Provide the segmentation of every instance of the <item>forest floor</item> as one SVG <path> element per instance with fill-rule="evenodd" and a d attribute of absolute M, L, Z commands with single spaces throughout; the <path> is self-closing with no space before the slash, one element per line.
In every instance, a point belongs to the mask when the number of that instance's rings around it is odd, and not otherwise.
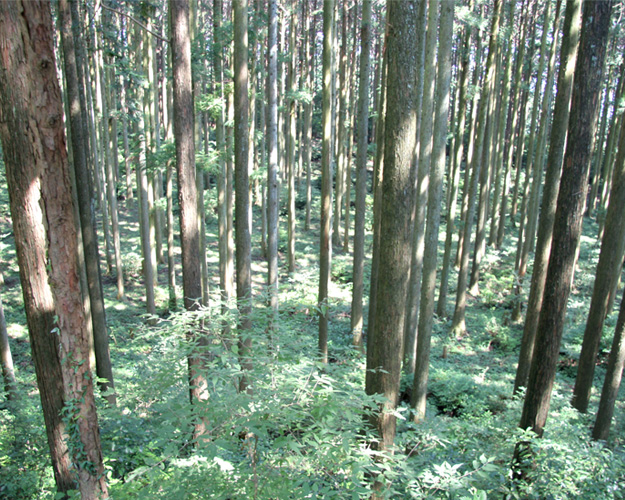
<path fill-rule="evenodd" d="M 264 304 L 266 267 L 260 246 L 260 208 L 254 207 L 253 256 L 254 293 L 252 394 L 238 394 L 235 389 L 240 372 L 236 349 L 222 331 L 223 323 L 237 324 L 232 307 L 224 315 L 217 299 L 218 261 L 215 188 L 207 189 L 207 252 L 212 302 L 202 313 L 211 342 L 207 373 L 210 395 L 203 413 L 209 424 L 208 436 L 199 443 L 190 442 L 191 407 L 188 396 L 185 332 L 191 320 L 186 312 L 167 310 L 166 265 L 160 265 L 157 293 L 158 320 L 156 326 L 147 326 L 135 199 L 119 202 L 127 298 L 118 301 L 114 277 L 108 274 L 102 258 L 103 283 L 118 406 L 110 409 L 103 398 L 98 399 L 102 442 L 112 499 L 184 499 L 199 498 L 232 499 L 369 498 L 371 475 L 383 475 L 388 498 L 625 498 L 625 392 L 621 391 L 609 443 L 595 443 L 589 439 L 618 311 L 608 316 L 596 372 L 595 389 L 588 414 L 580 414 L 569 405 L 599 251 L 596 222 L 586 219 L 550 412 L 542 440 L 518 428 L 523 396 L 511 396 L 523 323 L 512 322 L 516 230 L 509 226 L 503 250 L 488 249 L 482 267 L 478 296 L 470 297 L 467 312 L 468 333 L 461 338 L 449 337 L 450 320 L 437 317 L 433 333 L 427 417 L 419 426 L 411 422 L 406 401 L 400 405 L 396 453 L 380 458 L 368 446 L 370 436 L 362 420 L 378 401 L 364 392 L 365 357 L 351 347 L 350 316 L 352 255 L 334 248 L 330 294 L 330 364 L 317 362 L 318 205 L 313 208 L 313 227 L 305 233 L 301 209 L 297 228 L 296 273 L 280 275 L 280 318 L 275 332 L 268 332 L 268 313 Z M 54 499 L 54 487 L 25 320 L 5 180 L 0 173 L 0 268 L 5 280 L 0 288 L 20 390 L 20 400 L 12 404 L 0 397 L 0 499 Z M 510 466 L 514 445 L 521 440 L 531 441 L 534 455 L 527 481 L 513 482 Z M 456 273 L 450 277 L 448 312 L 453 312 Z M 286 231 L 280 231 L 281 262 L 286 253 Z M 401 390 L 408 393 L 412 377 L 404 373 Z M 530 267 L 521 300 L 527 300 Z M 177 269 L 179 302 L 181 293 L 181 268 Z M 367 252 L 371 251 L 371 233 L 367 234 Z"/>

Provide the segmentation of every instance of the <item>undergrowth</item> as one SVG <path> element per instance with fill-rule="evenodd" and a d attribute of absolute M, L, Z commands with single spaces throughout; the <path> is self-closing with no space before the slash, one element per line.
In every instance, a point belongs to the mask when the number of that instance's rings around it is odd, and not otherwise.
<path fill-rule="evenodd" d="M 200 313 L 168 312 L 166 287 L 158 287 L 158 324 L 149 328 L 144 320 L 137 224 L 129 202 L 122 215 L 129 298 L 117 302 L 112 279 L 105 280 L 106 306 L 119 406 L 111 409 L 100 396 L 98 406 L 105 465 L 112 499 L 353 499 L 370 497 L 372 476 L 385 480 L 387 498 L 505 499 L 574 498 L 611 499 L 625 497 L 624 420 L 621 402 L 617 409 L 610 443 L 592 442 L 589 435 L 597 402 L 596 390 L 587 416 L 573 410 L 569 403 L 597 255 L 595 239 L 587 238 L 582 246 L 563 344 L 563 354 L 544 437 L 540 439 L 518 428 L 523 395 L 511 396 L 522 325 L 511 323 L 514 246 L 514 239 L 509 237 L 502 252 L 489 249 L 481 271 L 480 296 L 471 298 L 467 312 L 468 334 L 458 338 L 449 336 L 449 320 L 436 318 L 433 338 L 427 417 L 420 425 L 412 422 L 407 402 L 412 376 L 403 374 L 396 449 L 382 457 L 369 446 L 374 437 L 367 424 L 367 416 L 381 401 L 364 393 L 365 357 L 351 347 L 349 312 L 351 296 L 351 254 L 337 251 L 334 258 L 330 308 L 330 364 L 324 365 L 317 360 L 316 288 L 318 272 L 315 230 L 308 233 L 298 226 L 297 273 L 280 275 L 280 316 L 274 331 L 269 331 L 263 292 L 265 267 L 259 248 L 258 227 L 254 233 L 255 306 L 253 320 L 253 371 L 246 374 L 251 383 L 251 394 L 235 391 L 241 372 L 234 339 L 222 330 L 224 323 L 237 324 L 233 309 L 223 313 L 216 297 Z M 54 499 L 55 493 L 37 389 L 28 344 L 7 216 L 1 223 L 0 262 L 7 263 L 2 294 L 8 321 L 21 396 L 15 403 L 0 398 L 0 499 Z M 204 356 L 209 396 L 203 405 L 190 405 L 186 358 L 192 348 L 184 334 L 201 319 L 210 341 Z M 517 442 L 530 442 L 533 455 L 525 481 L 512 480 L 511 459 Z M 216 276 L 216 224 L 211 214 L 207 228 L 211 276 Z M 209 431 L 195 443 L 192 439 L 192 422 L 201 415 Z M 213 214 L 214 195 L 208 190 L 208 213 Z M 615 314 L 608 317 L 606 330 L 614 328 Z M 597 385 L 605 370 L 598 366 Z M 610 331 L 601 346 L 609 346 Z"/>

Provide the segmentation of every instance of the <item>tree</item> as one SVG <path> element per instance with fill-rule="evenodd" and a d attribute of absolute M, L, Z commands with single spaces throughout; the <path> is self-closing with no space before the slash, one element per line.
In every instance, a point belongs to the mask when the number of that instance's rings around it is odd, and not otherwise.
<path fill-rule="evenodd" d="M 553 121 L 550 137 L 546 171 L 538 230 L 532 277 L 525 322 L 514 388 L 515 393 L 522 387 L 526 386 L 533 353 L 538 321 L 541 309 L 553 230 L 566 137 L 570 103 L 579 37 L 579 25 L 581 17 L 581 2 L 567 2 L 565 13 L 559 71 Z"/>
<path fill-rule="evenodd" d="M 0 132 L 11 199 L 11 207 L 27 320 L 57 486 L 60 493 L 73 489 L 75 472 L 82 499 L 94 499 L 108 495 L 103 464 L 89 359 L 89 345 L 78 271 L 76 229 L 73 216 L 69 168 L 62 117 L 63 112 L 60 89 L 57 81 L 53 40 L 53 26 L 49 3 L 29 2 L 1 2 L 0 7 L 0 33 L 5 44 L 0 63 Z M 29 130 L 29 134 L 13 134 L 15 130 Z M 72 437 L 65 442 L 64 436 L 66 432 Z"/>
<path fill-rule="evenodd" d="M 542 436 L 547 417 L 556 368 L 565 315 L 576 259 L 588 182 L 588 171 L 597 119 L 599 98 L 599 86 L 606 47 L 612 7 L 612 0 L 603 2 L 585 2 L 583 6 L 581 38 L 575 74 L 568 128 L 568 137 L 554 223 L 553 235 L 542 308 L 538 324 L 536 341 L 520 425 L 521 429 L 530 428 Z"/>
<path fill-rule="evenodd" d="M 594 378 L 594 371 L 605 319 L 609 312 L 608 307 L 611 292 L 620 276 L 620 271 L 623 260 L 623 243 L 625 239 L 625 219 L 623 215 L 625 211 L 625 127 L 621 127 L 618 152 L 614 168 L 610 198 L 605 221 L 605 234 L 602 240 L 599 260 L 597 265 L 589 313 L 584 333 L 572 403 L 575 408 L 586 413 L 591 394 Z"/>
<path fill-rule="evenodd" d="M 78 64 L 75 47 L 75 41 L 79 32 L 77 7 L 76 2 L 59 1 L 59 11 L 61 23 L 61 35 L 64 57 L 64 66 L 66 77 L 69 106 L 69 122 L 71 133 L 71 144 L 73 155 L 73 167 L 76 179 L 80 226 L 84 250 L 91 317 L 93 328 L 93 340 L 96 362 L 96 371 L 99 378 L 107 380 L 100 387 L 104 392 L 108 389 L 115 390 L 109 348 L 109 344 L 99 263 L 97 239 L 92 221 L 91 201 L 86 153 L 87 149 L 85 119 L 87 114 L 83 112 L 86 103 L 83 85 L 82 64 Z M 116 405 L 116 395 L 112 392 L 107 398 L 110 404 Z"/>
<path fill-rule="evenodd" d="M 482 164 L 482 159 L 485 140 L 486 124 L 488 117 L 489 99 L 494 87 L 497 39 L 498 39 L 501 9 L 502 5 L 500 1 L 496 0 L 494 6 L 494 10 L 492 18 L 488 56 L 486 67 L 485 79 L 479 103 L 478 120 L 475 140 L 477 147 L 472 159 L 470 183 L 468 197 L 467 213 L 463 230 L 463 241 L 456 297 L 456 303 L 451 330 L 455 333 L 464 333 L 466 329 L 465 317 L 468 273 L 470 248 L 470 239 L 475 211 L 475 201 L 481 168 L 489 168 Z"/>
<path fill-rule="evenodd" d="M 416 0 L 397 2 L 390 0 L 388 4 L 387 38 L 388 66 L 387 97 L 383 192 L 381 211 L 379 266 L 384 272 L 378 274 L 376 317 L 385 319 L 375 322 L 373 338 L 368 347 L 371 353 L 367 360 L 367 370 L 373 374 L 367 378 L 366 393 L 384 395 L 385 401 L 371 421 L 379 436 L 378 449 L 392 449 L 396 426 L 395 416 L 392 412 L 397 405 L 403 348 L 403 338 L 406 298 L 412 243 L 412 222 L 411 218 L 413 189 L 410 172 L 416 137 L 416 96 L 414 90 L 416 71 L 417 51 L 413 41 L 417 35 L 418 7 Z"/>
<path fill-rule="evenodd" d="M 442 198 L 443 178 L 445 170 L 451 75 L 451 53 L 453 33 L 454 2 L 441 2 L 438 62 L 438 72 L 436 86 L 436 100 L 433 145 L 427 212 L 427 225 L 425 235 L 425 247 L 422 284 L 414 382 L 410 400 L 415 410 L 415 420 L 419 421 L 425 419 L 428 374 L 429 366 L 430 342 L 434 319 L 437 253 L 440 218 L 442 207 Z"/>
<path fill-rule="evenodd" d="M 331 269 L 331 252 L 332 186 L 332 93 L 332 76 L 331 71 L 334 16 L 334 0 L 324 0 L 323 7 L 323 28 L 324 32 L 323 53 L 322 126 L 323 130 L 322 149 L 322 177 L 320 241 L 320 270 L 318 300 L 319 318 L 319 351 L 322 361 L 326 364 L 328 356 L 328 293 Z"/>
<path fill-rule="evenodd" d="M 196 182 L 193 102 L 191 68 L 191 55 L 189 29 L 189 0 L 170 0 L 171 21 L 173 94 L 174 108 L 174 133 L 180 215 L 184 305 L 187 310 L 194 311 L 198 309 L 202 295 L 201 278 L 199 230 L 197 212 L 197 199 Z M 203 371 L 202 355 L 196 350 L 188 355 L 190 394 L 192 403 L 199 405 L 207 400 L 206 381 Z M 195 418 L 193 436 L 196 440 L 207 431 L 204 419 Z M 190 342 L 206 343 L 206 338 L 190 331 L 186 334 Z"/>
<path fill-rule="evenodd" d="M 249 113 L 248 90 L 248 42 L 247 38 L 248 26 L 247 0 L 233 0 L 234 20 L 234 64 L 235 148 L 235 178 L 236 204 L 235 209 L 236 271 L 237 299 L 239 316 L 238 327 L 240 363 L 244 373 L 239 384 L 239 391 L 250 390 L 245 371 L 251 370 L 251 360 L 250 356 L 251 340 L 249 336 L 252 326 L 251 247 L 249 219 L 249 180 L 248 176 L 249 144 L 248 117 Z"/>
<path fill-rule="evenodd" d="M 4 389 L 8 400 L 15 400 L 17 397 L 17 388 L 12 355 L 11 351 L 2 301 L 0 296 L 0 362 L 2 366 L 2 372 L 4 384 Z"/>
<path fill-rule="evenodd" d="M 356 198 L 355 203 L 355 222 L 353 250 L 353 291 L 351 309 L 351 327 L 354 346 L 363 350 L 363 301 L 364 279 L 364 249 L 365 229 L 367 157 L 367 140 L 369 116 L 368 117 L 371 38 L 371 15 L 372 11 L 371 0 L 364 0 L 362 10 L 360 66 L 357 118 Z"/>
<path fill-rule="evenodd" d="M 267 281 L 269 297 L 269 304 L 273 312 L 272 317 L 275 322 L 278 309 L 278 181 L 277 177 L 278 167 L 278 108 L 277 101 L 278 97 L 277 78 L 278 49 L 277 40 L 277 0 L 269 0 L 268 53 L 268 66 L 267 85 L 268 91 L 267 124 L 268 162 L 267 173 L 267 208 L 268 230 L 267 240 L 268 252 L 268 276 Z"/>

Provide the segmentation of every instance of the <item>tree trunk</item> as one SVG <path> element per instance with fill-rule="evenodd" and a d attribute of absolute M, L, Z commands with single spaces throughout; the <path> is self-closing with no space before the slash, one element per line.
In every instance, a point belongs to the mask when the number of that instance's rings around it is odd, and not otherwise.
<path fill-rule="evenodd" d="M 90 301 L 97 376 L 108 381 L 99 386 L 104 392 L 108 389 L 114 390 L 112 367 L 110 359 L 108 334 L 100 274 L 99 259 L 96 234 L 92 223 L 91 202 L 89 194 L 89 184 L 86 153 L 86 128 L 84 120 L 86 113 L 83 112 L 85 102 L 82 70 L 83 66 L 77 62 L 75 42 L 79 34 L 77 4 L 62 1 L 59 6 L 59 13 L 61 17 L 61 33 L 64 55 L 64 67 L 66 75 L 70 114 L 69 119 L 73 157 L 73 167 L 76 175 L 78 204 L 87 275 L 88 290 Z M 106 397 L 111 405 L 116 405 L 116 396 L 112 394 Z"/>
<path fill-rule="evenodd" d="M 445 170 L 451 75 L 451 53 L 453 36 L 454 2 L 441 2 L 439 42 L 437 62 L 438 70 L 436 86 L 436 99 L 432 162 L 430 173 L 427 222 L 425 237 L 425 250 L 423 262 L 423 278 L 418 330 L 419 334 L 416 355 L 415 375 L 411 395 L 411 403 L 415 411 L 414 417 L 417 422 L 425 419 L 428 374 L 429 370 L 430 344 L 434 318 L 438 237 L 442 204 L 443 179 Z M 435 3 L 430 3 L 430 8 L 434 7 Z"/>
<path fill-rule="evenodd" d="M 386 51 L 384 51 L 381 73 L 380 95 L 378 101 L 376 128 L 376 154 L 374 162 L 374 169 L 373 190 L 374 194 L 373 215 L 373 237 L 372 254 L 367 331 L 367 364 L 371 364 L 372 346 L 374 342 L 378 279 L 379 271 L 380 226 L 382 213 L 381 209 L 383 193 L 382 189 L 384 173 L 384 141 L 386 106 L 386 94 L 387 60 Z M 369 382 L 372 372 L 366 372 L 366 386 Z"/>
<path fill-rule="evenodd" d="M 554 225 L 551 254 L 549 260 L 543 303 L 538 325 L 535 352 L 533 357 L 520 425 L 523 429 L 531 427 L 538 435 L 542 435 L 548 412 L 551 393 L 554 381 L 564 321 L 581 232 L 583 214 L 587 190 L 589 165 L 598 112 L 599 87 L 613 1 L 609 0 L 604 2 L 584 2 L 580 48 L 576 66 L 568 130 L 568 136 Z"/>
<path fill-rule="evenodd" d="M 180 210 L 180 228 L 181 240 L 184 305 L 187 310 L 194 311 L 198 309 L 202 297 L 199 230 L 197 212 L 197 203 L 194 132 L 194 123 L 191 68 L 191 55 L 189 29 L 189 0 L 170 0 L 169 6 L 171 13 L 172 64 L 174 112 L 173 116 L 179 202 Z M 208 398 L 206 377 L 203 371 L 202 352 L 195 350 L 188 355 L 188 365 L 191 402 L 197 406 L 194 421 L 193 439 L 197 439 L 208 431 L 205 419 L 201 417 L 202 409 Z M 206 337 L 191 330 L 186 333 L 190 343 L 198 342 L 200 346 L 206 345 Z"/>
<path fill-rule="evenodd" d="M 608 439 L 613 413 L 621 382 L 625 360 L 625 300 L 622 300 L 608 363 L 608 365 L 592 435 L 593 439 L 598 440 L 606 440 Z"/>
<path fill-rule="evenodd" d="M 581 15 L 581 1 L 566 3 L 562 43 L 554 114 L 549 143 L 550 145 L 542 199 L 531 285 L 517 370 L 515 380 L 514 393 L 526 386 L 532 359 L 538 321 L 541 309 L 553 230 L 567 130 L 570 103 L 579 37 L 579 26 Z"/>
<path fill-rule="evenodd" d="M 415 41 L 417 53 L 417 63 L 415 88 L 416 96 L 416 109 L 419 117 L 416 126 L 416 143 L 412 161 L 411 179 L 415 196 L 411 211 L 411 220 L 413 220 L 413 236 L 406 306 L 406 318 L 404 324 L 403 356 L 404 366 L 408 373 L 414 374 L 419 307 L 421 295 L 421 283 L 423 260 L 425 225 L 428 192 L 427 188 L 432 154 L 432 138 L 433 116 L 436 69 L 435 63 L 437 42 L 438 12 L 438 1 L 419 2 L 417 37 Z"/>
<path fill-rule="evenodd" d="M 471 164 L 471 183 L 469 189 L 467 212 L 463 233 L 463 242 L 456 297 L 456 304 L 451 329 L 453 334 L 463 334 L 466 330 L 465 316 L 467 288 L 467 280 L 469 268 L 470 238 L 475 210 L 475 201 L 481 168 L 489 168 L 482 164 L 483 149 L 485 140 L 486 124 L 488 116 L 488 104 L 490 95 L 493 91 L 495 71 L 495 59 L 497 42 L 499 31 L 500 15 L 502 6 L 501 1 L 496 0 L 492 17 L 489 47 L 484 84 L 480 99 L 476 135 L 476 147 Z"/>
<path fill-rule="evenodd" d="M 53 40 L 53 26 L 49 3 L 29 2 L 4 2 L 0 4 L 0 31 L 6 51 L 0 61 L 0 136 L 3 147 L 22 288 L 31 344 L 57 486 L 61 494 L 73 489 L 75 472 L 82 498 L 89 500 L 108 495 L 102 458 L 89 358 L 89 345 L 77 266 L 77 237 L 72 208 L 71 186 L 62 117 L 63 113 L 61 95 L 57 80 Z M 29 134 L 13 134 L 14 130 L 29 130 Z M 63 440 L 67 432 L 72 436 L 68 441 Z M 73 428 L 65 428 L 67 419 Z"/>
<path fill-rule="evenodd" d="M 1 297 L 0 298 L 0 361 L 2 365 L 2 372 L 4 384 L 4 388 L 6 396 L 9 401 L 13 401 L 17 399 L 17 386 L 14 369 L 6 322 Z"/>
<path fill-rule="evenodd" d="M 296 193 L 295 189 L 296 163 L 296 144 L 297 104 L 293 95 L 290 99 L 285 99 L 287 108 L 286 120 L 287 132 L 287 171 L 288 193 L 288 225 L 287 258 L 288 272 L 292 274 L 295 270 L 295 236 L 296 222 L 295 203 Z M 289 64 L 287 78 L 287 92 L 295 92 L 297 86 L 296 69 L 296 52 L 295 47 L 297 23 L 297 15 L 294 11 L 291 16 L 290 29 Z M 295 2 L 293 2 L 291 7 L 295 8 Z"/>
<path fill-rule="evenodd" d="M 247 373 L 251 370 L 251 339 L 252 317 L 251 242 L 249 220 L 249 172 L 248 168 L 249 154 L 249 136 L 248 123 L 249 111 L 248 88 L 248 25 L 247 0 L 233 0 L 234 20 L 234 73 L 235 177 L 236 201 L 235 215 L 236 227 L 236 285 L 237 289 L 239 353 L 240 362 L 243 373 L 239 383 L 239 391 L 250 391 Z"/>
<path fill-rule="evenodd" d="M 351 327 L 354 346 L 363 351 L 363 304 L 364 282 L 364 251 L 365 231 L 366 197 L 368 133 L 369 80 L 370 74 L 371 30 L 372 5 L 370 0 L 364 0 L 362 8 L 361 44 L 358 107 L 356 120 L 357 126 L 356 190 L 354 239 L 353 246 L 353 289 L 351 309 Z"/>
<path fill-rule="evenodd" d="M 272 316 L 271 329 L 277 319 L 278 307 L 278 202 L 278 91 L 277 73 L 278 65 L 277 23 L 278 9 L 277 0 L 269 0 L 268 52 L 267 56 L 268 62 L 268 71 L 267 84 L 268 90 L 267 123 L 268 163 L 267 172 L 267 214 L 268 232 L 267 236 L 268 254 L 268 275 L 267 282 L 269 297 L 269 304 L 272 310 Z"/>
<path fill-rule="evenodd" d="M 621 127 L 618 150 L 615 164 L 615 168 L 605 222 L 605 235 L 602 240 L 599 260 L 597 265 L 591 302 L 582 345 L 572 403 L 580 412 L 586 412 L 588 407 L 593 385 L 595 365 L 605 319 L 610 312 L 607 308 L 609 301 L 610 293 L 619 277 L 623 256 L 623 243 L 625 239 L 625 219 L 623 215 L 625 211 L 625 127 Z"/>
<path fill-rule="evenodd" d="M 381 206 L 379 265 L 384 271 L 378 275 L 376 307 L 376 317 L 385 321 L 376 321 L 373 341 L 369 346 L 371 354 L 367 361 L 367 370 L 372 372 L 366 383 L 366 394 L 381 394 L 385 399 L 378 412 L 370 417 L 370 423 L 377 431 L 379 439 L 375 447 L 379 450 L 391 450 L 395 435 L 396 419 L 392 411 L 397 407 L 403 348 L 403 338 L 406 298 L 411 253 L 413 222 L 411 218 L 413 195 L 411 175 L 411 166 L 416 139 L 417 100 L 414 89 L 418 57 L 414 40 L 417 35 L 418 7 L 415 1 L 393 2 L 388 2 L 387 47 L 388 55 L 387 110 L 386 115 L 383 196 Z"/>
<path fill-rule="evenodd" d="M 323 28 L 324 32 L 323 55 L 322 124 L 323 133 L 322 146 L 322 161 L 320 243 L 320 271 L 318 301 L 319 317 L 319 354 L 322 362 L 327 363 L 328 359 L 328 293 L 331 269 L 331 257 L 332 253 L 331 242 L 332 196 L 332 85 L 331 78 L 334 13 L 334 0 L 323 0 Z"/>
<path fill-rule="evenodd" d="M 455 231 L 455 221 L 460 173 L 464 151 L 464 140 L 466 123 L 467 99 L 467 94 L 469 79 L 469 54 L 472 29 L 467 26 L 463 38 L 462 58 L 459 81 L 458 102 L 456 106 L 458 113 L 454 144 L 449 192 L 447 208 L 447 216 L 446 235 L 438 303 L 437 308 L 437 315 L 442 318 L 447 318 L 447 299 L 449 284 L 449 275 L 451 268 L 452 241 Z"/>

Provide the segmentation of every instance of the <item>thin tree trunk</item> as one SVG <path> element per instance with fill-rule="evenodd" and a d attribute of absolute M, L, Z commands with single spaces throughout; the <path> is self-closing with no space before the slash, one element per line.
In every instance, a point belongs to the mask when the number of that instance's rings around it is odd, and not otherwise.
<path fill-rule="evenodd" d="M 596 440 L 607 440 L 609 435 L 613 413 L 621 382 L 625 360 L 625 300 L 622 300 L 612 345 L 600 400 L 595 422 L 592 433 L 592 438 Z"/>
<path fill-rule="evenodd" d="M 268 90 L 267 123 L 268 163 L 267 172 L 267 217 L 268 273 L 267 282 L 269 297 L 269 302 L 272 312 L 271 328 L 273 329 L 277 320 L 278 308 L 278 203 L 278 84 L 277 79 L 278 64 L 277 23 L 278 9 L 277 0 L 269 0 L 268 53 L 267 52 L 268 66 L 267 86 Z"/>
<path fill-rule="evenodd" d="M 85 252 L 85 259 L 93 329 L 93 344 L 95 352 L 97 376 L 108 381 L 99 386 L 104 391 L 114 388 L 112 367 L 110 359 L 108 334 L 102 289 L 100 278 L 99 258 L 95 230 L 92 224 L 92 220 L 86 152 L 86 132 L 84 107 L 85 101 L 82 85 L 82 65 L 77 62 L 75 43 L 79 32 L 77 4 L 62 2 L 60 6 L 62 43 L 64 52 L 64 67 L 66 75 L 70 114 L 71 143 L 73 155 L 73 167 L 76 175 L 81 233 Z M 106 397 L 111 405 L 116 405 L 116 398 L 113 393 Z"/>
<path fill-rule="evenodd" d="M 572 401 L 572 405 L 581 412 L 587 412 L 593 384 L 595 367 L 605 319 L 610 311 L 607 309 L 611 292 L 620 276 L 621 265 L 623 261 L 623 242 L 625 242 L 625 219 L 623 215 L 625 211 L 625 127 L 621 127 L 618 150 L 615 164 L 615 168 L 605 222 L 605 236 L 602 240 L 600 255 L 595 274 L 595 279 L 590 307 L 585 329 Z"/>
<path fill-rule="evenodd" d="M 238 322 L 238 341 L 240 365 L 243 373 L 239 382 L 239 390 L 250 392 L 251 388 L 247 373 L 252 369 L 251 357 L 252 299 L 251 256 L 251 242 L 249 220 L 249 132 L 248 125 L 249 111 L 248 88 L 248 25 L 247 0 L 233 0 L 234 22 L 234 104 L 235 146 L 236 232 L 236 275 L 237 303 L 239 315 Z"/>
<path fill-rule="evenodd" d="M 322 148 L 322 161 L 320 243 L 320 271 L 318 301 L 319 353 L 322 363 L 328 363 L 328 317 L 329 301 L 328 293 L 330 278 L 332 249 L 331 240 L 332 198 L 332 85 L 331 79 L 334 14 L 334 0 L 323 0 L 323 28 L 324 32 L 323 53 L 322 127 L 323 131 Z"/>
<path fill-rule="evenodd" d="M 5 316 L 1 298 L 0 299 L 0 361 L 2 365 L 2 372 L 4 384 L 4 389 L 6 396 L 9 401 L 13 401 L 17 400 L 17 385 L 8 334 Z"/>
<path fill-rule="evenodd" d="M 357 142 L 355 219 L 353 253 L 353 289 L 351 309 L 351 327 L 354 346 L 364 352 L 363 337 L 363 304 L 364 282 L 364 255 L 366 200 L 368 133 L 369 79 L 370 75 L 371 31 L 372 4 L 371 0 L 364 0 L 362 8 L 361 44 L 358 107 L 357 112 Z"/>
<path fill-rule="evenodd" d="M 432 152 L 432 131 L 436 68 L 435 64 L 437 40 L 438 14 L 438 1 L 431 2 L 419 1 L 417 36 L 415 42 L 417 53 L 417 64 L 415 88 L 416 106 L 419 116 L 416 126 L 416 142 L 413 154 L 411 176 L 414 195 L 411 217 L 413 224 L 413 236 L 406 306 L 406 318 L 404 322 L 403 359 L 405 370 L 414 374 L 419 305 L 420 305 L 426 211 L 428 194 L 427 189 Z"/>
<path fill-rule="evenodd" d="M 488 116 L 489 99 L 494 87 L 496 46 L 499 33 L 500 16 L 502 4 L 500 0 L 495 0 L 494 9 L 491 24 L 489 47 L 484 84 L 479 103 L 479 117 L 477 122 L 476 139 L 476 150 L 473 157 L 471 168 L 471 184 L 470 184 L 466 219 L 465 220 L 461 262 L 458 278 L 455 309 L 451 328 L 452 334 L 459 335 L 466 332 L 465 313 L 466 308 L 467 282 L 469 267 L 470 238 L 475 210 L 475 201 L 481 168 L 489 168 L 481 164 L 485 140 L 486 124 Z"/>
<path fill-rule="evenodd" d="M 442 192 L 445 169 L 451 75 L 451 53 L 453 37 L 454 3 L 445 0 L 441 5 L 440 19 L 439 46 L 437 61 L 438 71 L 436 85 L 436 98 L 432 162 L 430 170 L 430 179 L 428 203 L 427 224 L 425 236 L 425 250 L 423 264 L 423 280 L 422 284 L 418 331 L 419 331 L 413 386 L 411 394 L 411 404 L 414 409 L 414 419 L 418 422 L 425 418 L 427 387 L 429 370 L 430 344 L 434 318 L 438 237 L 442 204 Z M 435 4 L 430 2 L 430 8 L 434 8 Z"/>

